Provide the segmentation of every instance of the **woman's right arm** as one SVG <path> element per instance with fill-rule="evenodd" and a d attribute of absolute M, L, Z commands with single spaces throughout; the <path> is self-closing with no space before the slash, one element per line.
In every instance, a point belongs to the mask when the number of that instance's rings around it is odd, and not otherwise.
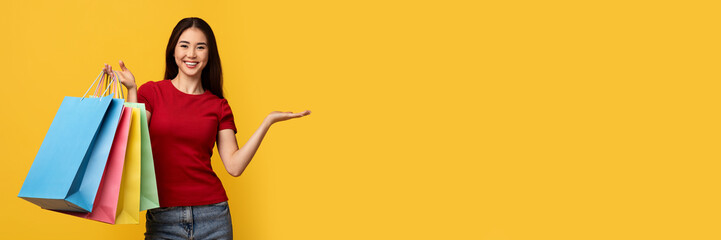
<path fill-rule="evenodd" d="M 122 60 L 118 62 L 122 71 L 115 71 L 116 75 L 122 84 L 126 87 L 127 91 L 127 97 L 126 101 L 128 102 L 137 103 L 137 87 L 134 76 L 130 71 L 125 65 Z M 104 70 L 106 74 L 111 74 L 113 71 L 111 65 L 105 64 Z M 147 120 L 150 121 L 151 116 L 150 112 L 146 110 Z"/>

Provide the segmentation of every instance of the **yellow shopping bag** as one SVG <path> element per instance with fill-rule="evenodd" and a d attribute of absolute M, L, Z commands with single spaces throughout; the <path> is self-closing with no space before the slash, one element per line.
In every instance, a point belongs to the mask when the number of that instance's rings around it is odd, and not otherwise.
<path fill-rule="evenodd" d="M 127 102 L 123 104 L 127 107 L 139 109 L 140 115 L 140 124 L 141 154 L 141 172 L 140 203 L 140 211 L 146 210 L 159 207 L 159 199 L 157 189 L 156 176 L 154 168 L 154 163 L 148 124 L 146 114 L 145 104 L 141 103 L 133 103 Z"/>
<path fill-rule="evenodd" d="M 118 201 L 118 207 L 117 211 L 116 224 L 139 224 L 141 165 L 141 131 L 140 110 L 137 108 L 132 108 L 132 117 L 128 137 L 128 141 L 125 159 L 125 165 L 123 172 Z"/>

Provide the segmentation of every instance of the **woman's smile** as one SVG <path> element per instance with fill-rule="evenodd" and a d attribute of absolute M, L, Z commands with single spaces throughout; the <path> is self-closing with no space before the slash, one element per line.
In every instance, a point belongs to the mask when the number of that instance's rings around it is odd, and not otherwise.
<path fill-rule="evenodd" d="M 196 65 L 200 62 L 190 61 L 184 61 L 185 64 L 187 68 L 188 68 L 192 69 L 196 67 Z"/>

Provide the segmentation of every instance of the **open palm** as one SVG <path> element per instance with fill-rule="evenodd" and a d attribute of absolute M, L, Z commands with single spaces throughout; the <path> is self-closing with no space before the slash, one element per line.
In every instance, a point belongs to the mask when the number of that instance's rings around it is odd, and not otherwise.
<path fill-rule="evenodd" d="M 287 112 L 275 111 L 271 112 L 266 118 L 267 119 L 272 123 L 274 123 L 287 120 L 289 119 L 302 117 L 310 114 L 312 112 L 309 110 L 308 110 L 298 113 Z"/>

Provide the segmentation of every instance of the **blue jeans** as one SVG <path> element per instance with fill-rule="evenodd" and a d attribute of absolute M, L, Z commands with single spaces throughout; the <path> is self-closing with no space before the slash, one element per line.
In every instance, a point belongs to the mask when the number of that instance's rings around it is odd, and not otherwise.
<path fill-rule="evenodd" d="M 148 210 L 146 214 L 146 228 L 145 239 L 232 239 L 233 237 L 231 218 L 227 201 L 219 203 L 199 206 L 168 207 L 152 209 Z"/>

